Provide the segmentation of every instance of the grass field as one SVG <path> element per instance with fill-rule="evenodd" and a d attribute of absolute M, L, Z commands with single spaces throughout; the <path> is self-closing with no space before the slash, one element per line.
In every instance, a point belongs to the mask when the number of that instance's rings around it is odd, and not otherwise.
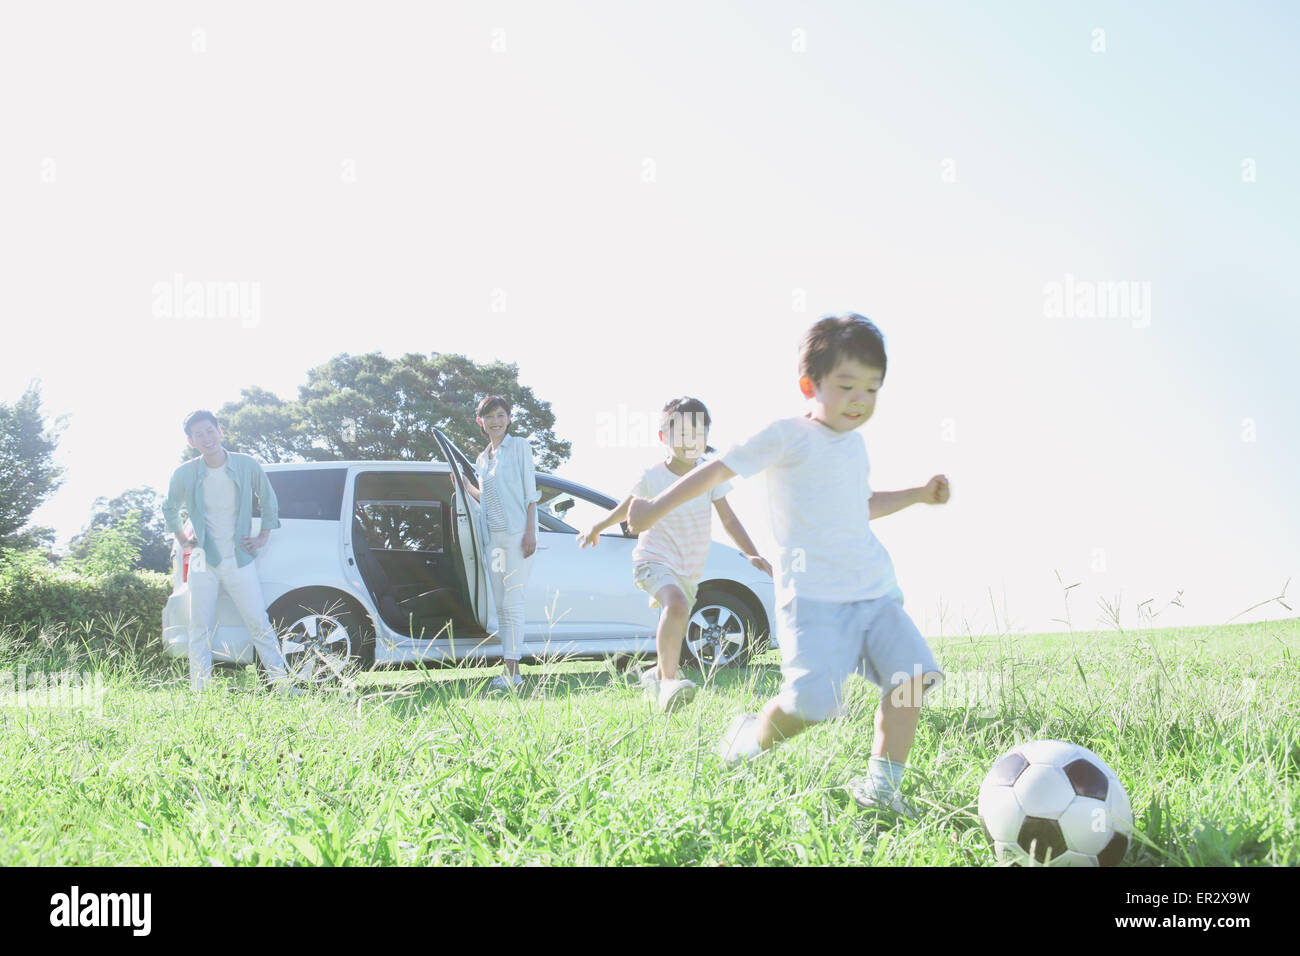
<path fill-rule="evenodd" d="M 736 711 L 757 709 L 780 682 L 775 653 L 708 682 L 691 707 L 672 717 L 657 715 L 607 664 L 575 661 L 523 669 L 528 682 L 518 698 L 487 695 L 488 668 L 365 675 L 355 695 L 326 691 L 287 701 L 258 692 L 253 669 L 233 673 L 204 698 L 187 693 L 182 661 L 141 665 L 114 640 L 53 634 L 20 654 L 12 631 L 0 643 L 0 672 L 93 668 L 104 682 L 100 708 L 0 705 L 0 864 L 201 865 L 266 864 L 755 864 L 992 865 L 974 809 L 980 781 L 999 753 L 1032 738 L 1062 738 L 1089 746 L 1117 770 L 1131 797 L 1138 835 L 1125 865 L 1300 864 L 1300 620 L 1249 625 L 1064 635 L 930 638 L 948 680 L 923 711 L 905 789 L 924 810 L 921 820 L 886 823 L 857 808 L 841 786 L 865 768 L 871 745 L 872 688 L 855 679 L 848 716 L 810 731 L 747 767 L 729 770 L 714 756 L 715 741 Z"/>

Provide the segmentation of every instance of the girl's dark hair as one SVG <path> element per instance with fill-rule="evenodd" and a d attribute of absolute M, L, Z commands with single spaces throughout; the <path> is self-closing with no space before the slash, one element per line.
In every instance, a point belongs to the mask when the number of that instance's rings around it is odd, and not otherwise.
<path fill-rule="evenodd" d="M 498 407 L 503 409 L 508 418 L 512 413 L 512 407 L 509 401 L 500 395 L 489 395 L 479 402 L 476 412 L 476 419 L 480 419 L 487 413 Z M 480 423 L 479 427 L 484 440 L 488 437 L 486 432 Z"/>
<path fill-rule="evenodd" d="M 853 358 L 870 368 L 879 369 L 883 376 L 886 370 L 886 356 L 883 335 L 872 321 L 856 313 L 848 313 L 840 317 L 828 316 L 815 323 L 806 334 L 800 348 L 799 371 L 801 376 L 806 376 L 819 385 L 842 357 Z"/>
<path fill-rule="evenodd" d="M 219 427 L 219 424 L 215 416 L 209 410 L 198 410 L 191 413 L 184 421 L 184 429 L 187 436 L 190 436 L 191 427 L 203 420 L 211 421 L 214 427 Z"/>
<path fill-rule="evenodd" d="M 711 419 L 706 406 L 701 400 L 693 397 L 685 396 L 671 400 L 662 408 L 660 430 L 668 434 L 670 424 L 675 420 L 680 423 L 685 420 L 686 416 L 701 416 L 705 429 L 711 428 Z M 704 453 L 714 453 L 717 449 L 706 445 Z"/>

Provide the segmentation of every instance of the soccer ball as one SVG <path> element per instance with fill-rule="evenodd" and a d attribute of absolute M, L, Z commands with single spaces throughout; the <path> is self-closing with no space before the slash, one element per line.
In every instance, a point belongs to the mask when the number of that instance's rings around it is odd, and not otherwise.
<path fill-rule="evenodd" d="M 1113 866 L 1123 861 L 1134 825 L 1129 799 L 1114 770 L 1084 746 L 1056 740 L 1037 740 L 1014 746 L 997 760 L 981 785 L 978 801 L 979 816 L 998 862 L 1006 865 Z"/>

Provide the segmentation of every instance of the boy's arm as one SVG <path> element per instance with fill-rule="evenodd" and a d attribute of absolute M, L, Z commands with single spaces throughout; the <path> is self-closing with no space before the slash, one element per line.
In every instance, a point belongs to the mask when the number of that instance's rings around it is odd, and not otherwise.
<path fill-rule="evenodd" d="M 936 475 L 930 479 L 926 486 L 891 492 L 874 492 L 869 500 L 870 520 L 897 512 L 915 503 L 942 504 L 949 500 L 950 494 L 948 479 L 943 475 Z"/>
<path fill-rule="evenodd" d="M 663 492 L 652 499 L 634 497 L 629 504 L 627 520 L 631 531 L 637 533 L 648 529 L 665 515 L 686 502 L 709 491 L 723 482 L 736 477 L 736 473 L 720 460 L 716 460 L 704 466 L 693 469 Z"/>

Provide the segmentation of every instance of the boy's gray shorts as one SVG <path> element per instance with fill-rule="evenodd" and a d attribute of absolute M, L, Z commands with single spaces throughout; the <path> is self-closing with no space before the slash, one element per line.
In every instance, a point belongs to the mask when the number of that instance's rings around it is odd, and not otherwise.
<path fill-rule="evenodd" d="M 776 699 L 781 710 L 809 721 L 821 721 L 837 715 L 843 708 L 843 684 L 850 673 L 857 673 L 876 684 L 884 692 L 924 674 L 923 693 L 938 685 L 944 676 L 923 636 L 903 608 L 899 595 L 893 594 L 881 598 L 847 603 L 815 601 L 796 597 L 777 611 L 776 637 L 782 652 L 783 683 Z M 906 703 L 910 706 L 920 706 L 920 700 Z"/>

